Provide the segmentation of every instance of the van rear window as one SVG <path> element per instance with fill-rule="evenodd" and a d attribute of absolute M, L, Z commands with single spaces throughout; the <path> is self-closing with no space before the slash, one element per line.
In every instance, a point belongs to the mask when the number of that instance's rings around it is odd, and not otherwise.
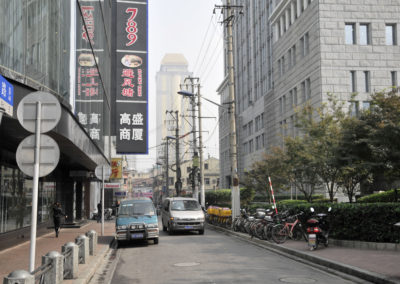
<path fill-rule="evenodd" d="M 153 204 L 149 202 L 145 202 L 147 203 L 132 203 L 122 204 L 119 209 L 119 215 L 127 215 L 131 216 L 144 215 L 155 215 L 155 212 Z"/>
<path fill-rule="evenodd" d="M 182 211 L 188 211 L 186 210 L 192 211 L 201 210 L 201 208 L 198 202 L 194 200 L 176 200 L 178 201 L 173 201 L 172 204 L 171 210 Z"/>

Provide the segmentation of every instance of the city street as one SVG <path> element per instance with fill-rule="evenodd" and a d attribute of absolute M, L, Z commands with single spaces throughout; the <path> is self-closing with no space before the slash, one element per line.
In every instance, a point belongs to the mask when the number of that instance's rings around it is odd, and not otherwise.
<path fill-rule="evenodd" d="M 183 233 L 170 236 L 164 232 L 160 232 L 160 243 L 156 245 L 143 243 L 125 244 L 119 246 L 113 264 L 106 267 L 116 267 L 110 283 L 251 283 L 354 283 L 347 280 L 281 256 L 218 232 L 207 230 L 202 237 L 196 233 Z M 113 269 L 102 273 L 101 279 L 108 279 L 103 274 L 107 274 L 110 279 Z M 94 277 L 91 283 L 101 283 L 98 277 Z"/>

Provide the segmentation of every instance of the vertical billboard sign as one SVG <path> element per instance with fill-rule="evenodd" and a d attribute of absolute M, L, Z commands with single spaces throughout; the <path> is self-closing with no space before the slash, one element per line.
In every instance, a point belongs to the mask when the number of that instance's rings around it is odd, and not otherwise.
<path fill-rule="evenodd" d="M 13 116 L 13 112 L 14 90 L 13 85 L 7 81 L 4 77 L 0 75 L 0 108 L 1 108 L 5 109 L 5 114 L 6 112 L 9 116 Z"/>
<path fill-rule="evenodd" d="M 117 153 L 138 154 L 146 154 L 148 151 L 148 124 L 147 70 L 148 61 L 147 54 L 147 0 L 137 0 L 133 1 L 125 0 L 117 1 L 116 40 L 116 145 Z"/>
<path fill-rule="evenodd" d="M 98 25 L 99 10 L 98 1 L 81 1 L 77 8 L 76 43 L 76 71 L 75 106 L 75 113 L 80 123 L 85 129 L 89 135 L 98 145 L 102 145 L 103 131 L 102 127 L 103 101 L 103 91 L 98 67 L 102 58 L 101 39 L 97 38 L 97 33 L 96 28 Z"/>

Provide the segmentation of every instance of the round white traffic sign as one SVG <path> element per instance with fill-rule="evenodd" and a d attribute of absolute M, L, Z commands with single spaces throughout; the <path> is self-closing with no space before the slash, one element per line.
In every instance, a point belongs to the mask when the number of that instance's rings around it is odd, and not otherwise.
<path fill-rule="evenodd" d="M 41 114 L 40 121 L 40 133 L 45 133 L 53 129 L 58 123 L 60 119 L 61 115 L 61 106 L 57 98 L 53 95 L 49 93 L 45 92 L 38 91 L 29 94 L 22 99 L 18 106 L 17 111 L 17 116 L 20 123 L 27 131 L 34 133 L 36 128 L 37 113 L 38 107 L 38 102 L 40 105 L 40 110 Z"/>
<path fill-rule="evenodd" d="M 111 175 L 111 168 L 110 166 L 106 164 L 107 165 L 98 165 L 95 170 L 95 174 L 98 179 L 102 180 L 103 178 L 107 180 Z"/>
<path fill-rule="evenodd" d="M 39 177 L 42 177 L 47 175 L 53 171 L 57 165 L 59 161 L 60 151 L 58 146 L 55 140 L 47 135 L 41 133 L 40 140 Z M 17 149 L 16 156 L 17 163 L 22 172 L 29 176 L 34 176 L 35 152 L 35 135 L 30 135 L 23 140 L 19 145 Z"/>

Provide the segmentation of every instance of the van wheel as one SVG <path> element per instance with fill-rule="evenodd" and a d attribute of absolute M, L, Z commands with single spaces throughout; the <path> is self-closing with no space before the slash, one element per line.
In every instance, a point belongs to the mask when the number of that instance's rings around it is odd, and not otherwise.
<path fill-rule="evenodd" d="M 167 227 L 163 225 L 165 224 L 162 223 L 162 229 L 165 233 L 167 231 Z"/>
<path fill-rule="evenodd" d="M 204 233 L 204 229 L 200 230 L 199 231 L 199 235 L 203 235 Z"/>
<path fill-rule="evenodd" d="M 159 238 L 154 238 L 153 240 L 155 245 L 159 243 Z"/>

